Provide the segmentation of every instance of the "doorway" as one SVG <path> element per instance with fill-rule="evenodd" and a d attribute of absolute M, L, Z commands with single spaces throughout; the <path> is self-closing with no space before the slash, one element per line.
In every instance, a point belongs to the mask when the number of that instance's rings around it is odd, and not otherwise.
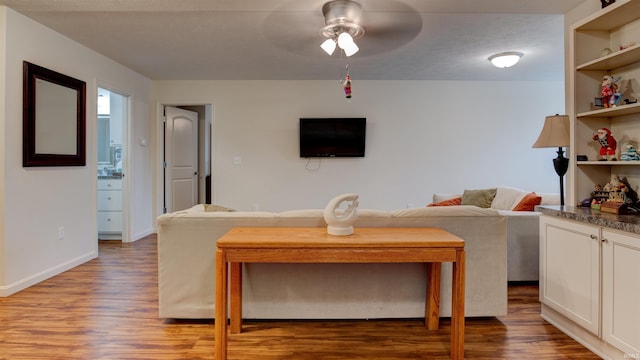
<path fill-rule="evenodd" d="M 98 240 L 117 240 L 128 241 L 126 226 L 126 213 L 125 198 L 126 188 L 124 179 L 127 152 L 126 147 L 126 131 L 129 121 L 129 99 L 124 95 L 99 87 L 97 103 L 97 211 L 98 235 Z"/>
<path fill-rule="evenodd" d="M 186 209 L 198 203 L 209 203 L 211 196 L 211 149 L 212 105 L 180 105 L 172 106 L 164 105 L 163 110 L 164 135 L 163 140 L 164 145 L 163 158 L 163 213 L 172 212 Z"/>

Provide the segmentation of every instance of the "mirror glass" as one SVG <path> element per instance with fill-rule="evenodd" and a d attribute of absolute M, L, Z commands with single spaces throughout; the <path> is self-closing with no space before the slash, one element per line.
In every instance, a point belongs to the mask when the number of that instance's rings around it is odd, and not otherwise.
<path fill-rule="evenodd" d="M 36 88 L 35 131 L 36 145 L 35 150 L 36 154 L 54 154 L 77 155 L 76 142 L 77 127 L 76 127 L 77 91 L 63 86 L 40 79 L 36 79 Z"/>

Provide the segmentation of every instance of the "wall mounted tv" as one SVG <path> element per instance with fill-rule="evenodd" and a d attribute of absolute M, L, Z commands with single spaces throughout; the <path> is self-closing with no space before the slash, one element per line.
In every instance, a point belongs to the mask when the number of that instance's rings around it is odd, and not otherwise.
<path fill-rule="evenodd" d="M 315 157 L 365 157 L 366 122 L 366 118 L 300 118 L 300 157 L 308 158 Z"/>

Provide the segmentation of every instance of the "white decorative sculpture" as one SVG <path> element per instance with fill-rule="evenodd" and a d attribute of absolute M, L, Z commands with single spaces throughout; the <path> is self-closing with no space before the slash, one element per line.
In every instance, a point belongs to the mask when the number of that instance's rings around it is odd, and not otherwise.
<path fill-rule="evenodd" d="M 343 194 L 334 198 L 329 202 L 324 211 L 324 218 L 327 224 L 327 233 L 331 235 L 346 236 L 354 233 L 353 225 L 357 220 L 359 215 L 357 209 L 359 204 L 358 201 L 359 195 L 355 194 Z M 337 215 L 336 211 L 343 201 L 351 201 L 351 202 L 341 215 Z"/>

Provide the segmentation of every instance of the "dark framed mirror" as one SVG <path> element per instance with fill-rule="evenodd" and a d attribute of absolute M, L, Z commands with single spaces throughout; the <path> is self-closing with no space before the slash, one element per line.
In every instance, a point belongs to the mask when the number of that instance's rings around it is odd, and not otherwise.
<path fill-rule="evenodd" d="M 86 166 L 86 83 L 82 81 L 54 71 L 25 61 L 23 65 L 23 167 L 48 166 Z"/>

